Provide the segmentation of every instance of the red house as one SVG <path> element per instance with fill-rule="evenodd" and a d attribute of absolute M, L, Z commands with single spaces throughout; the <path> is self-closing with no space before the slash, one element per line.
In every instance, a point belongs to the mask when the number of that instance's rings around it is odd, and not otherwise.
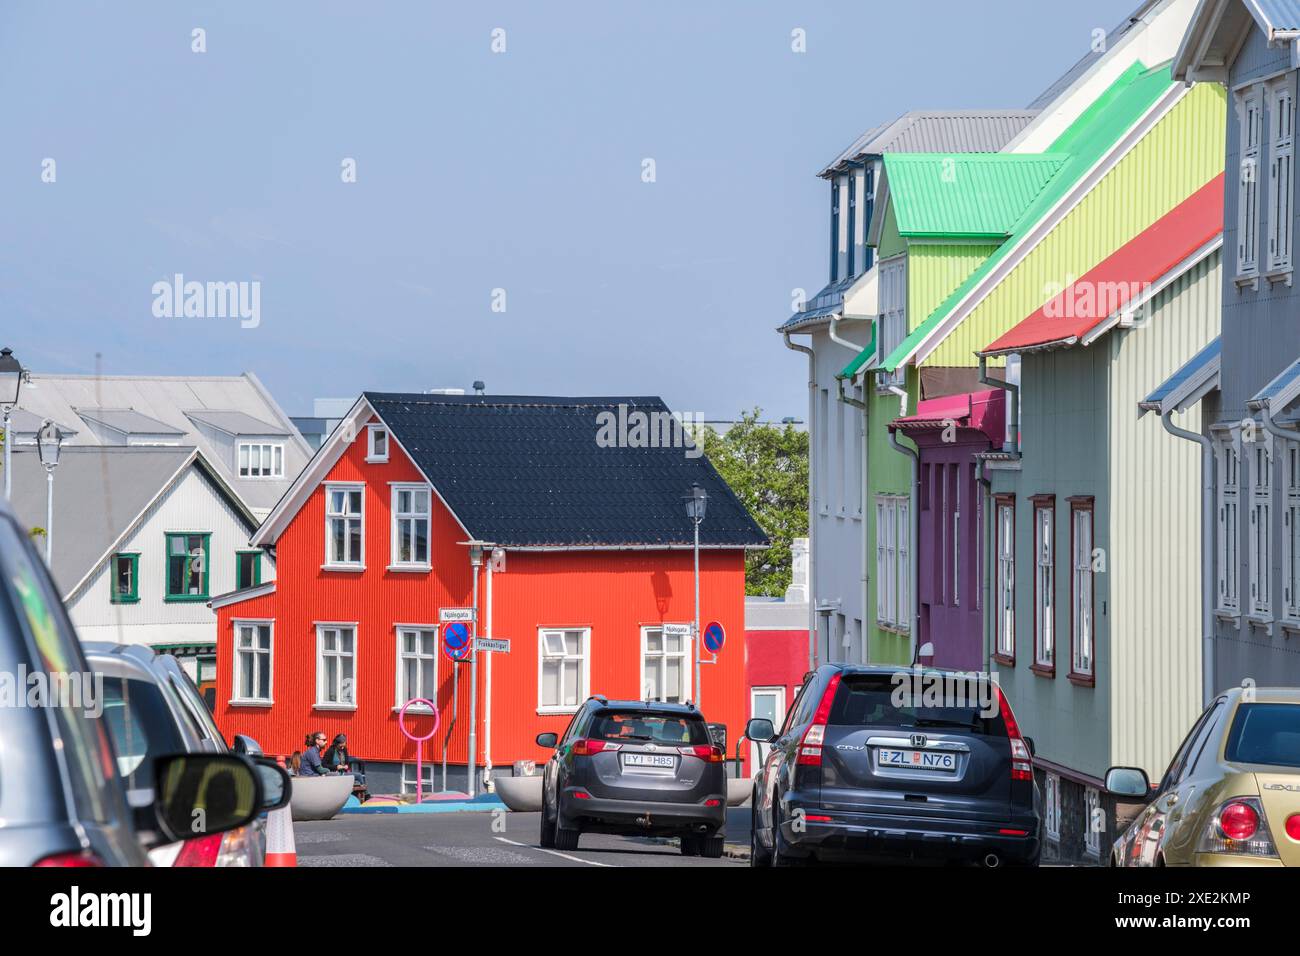
<path fill-rule="evenodd" d="M 277 581 L 215 598 L 218 655 L 217 720 L 224 732 L 250 734 L 270 753 L 291 754 L 313 730 L 348 734 L 350 753 L 365 760 L 371 792 L 413 792 L 416 750 L 398 727 L 399 708 L 411 698 L 435 700 L 441 725 L 424 746 L 426 784 L 446 745 L 451 789 L 466 787 L 473 700 L 474 764 L 488 774 L 511 773 L 514 762 L 548 757 L 533 739 L 542 731 L 561 731 L 587 695 L 699 701 L 708 721 L 725 724 L 732 741 L 742 732 L 748 708 L 742 650 L 745 550 L 768 543 L 754 521 L 658 398 L 559 398 L 365 393 L 255 533 L 252 544 L 275 553 Z M 695 689 L 692 640 L 664 633 L 663 624 L 692 622 L 694 615 L 693 528 L 682 499 L 696 482 L 709 494 L 700 530 L 700 610 L 702 622 L 719 621 L 733 640 L 701 667 L 701 687 Z M 476 607 L 476 635 L 510 641 L 509 652 L 478 651 L 477 665 L 454 663 L 441 649 L 440 610 Z M 407 728 L 421 737 L 433 729 L 434 716 L 410 710 Z"/>

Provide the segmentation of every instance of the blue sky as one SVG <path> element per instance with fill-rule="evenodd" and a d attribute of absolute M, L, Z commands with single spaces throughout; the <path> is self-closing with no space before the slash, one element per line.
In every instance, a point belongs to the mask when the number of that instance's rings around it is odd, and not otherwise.
<path fill-rule="evenodd" d="M 0 180 L 0 341 L 39 371 L 92 372 L 150 374 L 258 374 L 290 414 L 307 414 L 313 397 L 487 383 L 489 393 L 658 394 L 679 410 L 724 419 L 757 404 L 771 417 L 806 414 L 805 367 L 772 330 L 789 314 L 792 288 L 815 292 L 826 280 L 828 187 L 814 174 L 862 131 L 912 108 L 1021 108 L 1087 50 L 1092 29 L 1113 27 L 1137 0 L 1093 0 L 1086 6 L 1023 0 L 899 2 L 523 2 L 517 3 L 7 2 L 0 6 Z M 260 325 L 243 329 L 236 318 L 157 318 L 152 286 L 178 272 L 191 281 L 260 282 Z M 806 30 L 807 53 L 791 52 L 791 30 Z M 206 53 L 191 52 L 194 28 L 206 31 Z M 505 53 L 491 52 L 493 29 L 505 29 Z M 357 182 L 342 182 L 342 162 L 356 161 Z M 641 181 L 645 158 L 654 159 L 656 182 Z M 493 312 L 493 289 L 505 289 L 505 312 Z M 55 182 L 41 181 L 46 159 L 54 159 Z"/>

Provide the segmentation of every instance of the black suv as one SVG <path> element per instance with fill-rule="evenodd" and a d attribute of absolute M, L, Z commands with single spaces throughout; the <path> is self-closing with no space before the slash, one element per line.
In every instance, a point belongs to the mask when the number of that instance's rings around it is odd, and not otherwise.
<path fill-rule="evenodd" d="M 544 769 L 540 845 L 565 850 L 576 849 L 581 832 L 679 836 L 682 854 L 719 858 L 723 852 L 726 800 L 723 750 L 712 743 L 705 720 L 695 706 L 644 701 L 612 701 L 596 695 L 582 705 L 561 737 L 549 732 L 537 736 L 538 745 L 556 750 Z"/>
<path fill-rule="evenodd" d="M 923 859 L 1036 866 L 1041 848 L 1039 798 L 1033 776 L 1032 741 L 1022 736 L 1005 697 L 989 676 L 945 671 L 827 664 L 810 674 L 778 732 L 766 719 L 751 719 L 745 733 L 753 740 L 771 746 L 754 780 L 751 865 L 786 865 L 807 861 Z"/>

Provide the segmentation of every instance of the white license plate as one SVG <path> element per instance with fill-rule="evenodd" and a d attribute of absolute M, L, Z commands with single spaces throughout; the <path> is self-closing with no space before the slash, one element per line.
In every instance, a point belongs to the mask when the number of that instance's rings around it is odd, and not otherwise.
<path fill-rule="evenodd" d="M 883 767 L 893 767 L 952 772 L 956 770 L 956 757 L 955 753 L 938 751 L 890 749 L 880 748 L 878 752 L 878 764 Z"/>
<path fill-rule="evenodd" d="M 633 768 L 663 770 L 673 770 L 675 766 L 675 758 L 671 755 L 627 753 L 623 755 L 623 766 L 627 768 Z"/>

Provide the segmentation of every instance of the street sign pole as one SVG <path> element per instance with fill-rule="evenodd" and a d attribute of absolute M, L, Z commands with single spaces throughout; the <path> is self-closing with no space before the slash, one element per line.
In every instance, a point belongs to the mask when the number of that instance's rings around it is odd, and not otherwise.
<path fill-rule="evenodd" d="M 694 696 L 696 708 L 702 710 L 701 700 L 702 696 L 700 661 L 701 652 L 700 639 L 700 590 L 699 567 L 699 533 L 700 521 L 698 517 L 694 520 L 694 614 L 693 647 L 695 662 L 694 676 L 695 682 Z"/>
<path fill-rule="evenodd" d="M 471 799 L 475 796 L 476 790 L 477 724 L 477 653 L 471 645 L 470 652 L 470 720 L 468 741 L 469 747 L 467 770 L 468 770 L 467 793 Z M 474 544 L 470 548 L 473 584 L 474 635 L 481 633 L 478 626 L 479 592 L 479 571 L 482 561 L 482 550 Z"/>
<path fill-rule="evenodd" d="M 453 663 L 452 667 L 453 675 L 453 692 L 452 715 L 444 742 L 442 764 L 442 792 L 447 793 L 447 754 L 450 740 L 455 724 L 456 716 L 458 712 L 458 680 L 459 668 Z"/>

